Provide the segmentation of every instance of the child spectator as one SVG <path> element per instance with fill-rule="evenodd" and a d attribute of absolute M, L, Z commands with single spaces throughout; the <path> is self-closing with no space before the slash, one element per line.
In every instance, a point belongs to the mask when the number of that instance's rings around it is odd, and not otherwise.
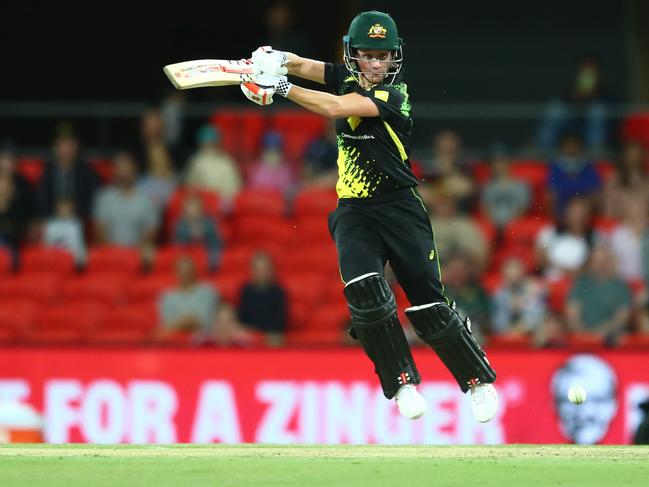
<path fill-rule="evenodd" d="M 200 245 L 206 248 L 208 252 L 209 262 L 211 268 L 216 269 L 220 261 L 220 257 L 222 248 L 222 240 L 215 222 L 204 214 L 201 199 L 196 196 L 190 196 L 185 199 L 183 211 L 183 214 L 176 224 L 174 235 L 174 242 L 181 244 L 195 244 Z"/>
<path fill-rule="evenodd" d="M 74 206 L 74 201 L 70 198 L 63 197 L 56 201 L 56 211 L 54 217 L 50 218 L 46 221 L 44 235 L 44 243 L 49 246 L 59 247 L 68 251 L 73 255 L 77 266 L 82 266 L 86 264 L 87 254 L 82 224 L 76 214 Z"/>

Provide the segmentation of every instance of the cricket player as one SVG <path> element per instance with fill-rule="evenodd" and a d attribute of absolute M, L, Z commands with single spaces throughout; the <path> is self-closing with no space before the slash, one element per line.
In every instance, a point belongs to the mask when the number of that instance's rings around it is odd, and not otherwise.
<path fill-rule="evenodd" d="M 336 245 L 341 276 L 352 319 L 351 335 L 358 340 L 374 366 L 385 396 L 389 399 L 395 398 L 400 413 L 411 420 L 421 417 L 426 412 L 426 402 L 416 389 L 421 379 L 399 320 L 394 296 L 384 276 L 385 265 L 388 261 L 412 305 L 406 313 L 418 336 L 433 349 L 455 378 L 463 392 L 470 391 L 472 410 L 477 421 L 486 422 L 496 415 L 498 404 L 496 391 L 492 384 L 497 376 L 471 332 L 469 320 L 460 317 L 444 295 L 440 277 L 440 265 L 430 221 L 425 207 L 416 189 L 417 181 L 411 170 L 408 145 L 412 127 L 411 106 L 407 86 L 402 78 L 403 51 L 396 24 L 388 14 L 377 11 L 368 11 L 355 16 L 344 39 L 344 64 L 331 64 L 304 58 L 289 52 L 274 51 L 268 46 L 257 49 L 251 57 L 257 77 L 256 83 L 240 85 L 246 97 L 262 106 L 270 104 L 274 95 L 280 95 L 317 114 L 336 119 L 339 177 L 336 187 L 339 198 L 338 207 L 329 215 L 329 228 Z M 286 74 L 324 84 L 334 94 L 302 88 L 287 81 Z"/>

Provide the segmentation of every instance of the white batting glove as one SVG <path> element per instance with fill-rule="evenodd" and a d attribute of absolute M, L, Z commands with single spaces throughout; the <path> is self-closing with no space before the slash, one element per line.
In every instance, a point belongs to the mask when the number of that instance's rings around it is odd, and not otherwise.
<path fill-rule="evenodd" d="M 285 52 L 273 50 L 269 45 L 260 47 L 252 53 L 251 58 L 256 75 L 279 76 L 285 76 L 288 72 L 288 68 L 284 65 L 288 63 L 288 58 Z"/>

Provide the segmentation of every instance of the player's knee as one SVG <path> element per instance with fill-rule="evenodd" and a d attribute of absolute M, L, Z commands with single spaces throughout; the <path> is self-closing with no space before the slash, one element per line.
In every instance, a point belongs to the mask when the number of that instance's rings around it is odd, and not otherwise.
<path fill-rule="evenodd" d="M 451 335 L 458 334 L 465 326 L 465 324 L 455 310 L 445 302 L 437 302 L 424 305 L 411 307 L 406 309 L 406 313 L 415 331 L 420 338 L 427 342 L 446 338 L 450 338 Z"/>
<path fill-rule="evenodd" d="M 344 292 L 348 302 L 354 326 L 375 326 L 384 322 L 397 313 L 397 308 L 394 296 L 387 282 L 384 277 L 378 274 L 370 274 L 359 279 L 355 279 L 349 282 L 345 287 Z"/>

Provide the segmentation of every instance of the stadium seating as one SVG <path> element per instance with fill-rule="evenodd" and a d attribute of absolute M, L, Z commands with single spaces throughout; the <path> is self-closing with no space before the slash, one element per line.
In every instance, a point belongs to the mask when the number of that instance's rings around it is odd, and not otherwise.
<path fill-rule="evenodd" d="M 29 300 L 21 300 L 12 299 L 0 301 L 0 343 L 10 343 L 18 341 L 33 327 L 36 313 L 39 307 L 39 303 Z"/>
<path fill-rule="evenodd" d="M 102 306 L 95 302 L 77 302 L 72 305 L 63 304 L 42 308 L 37 313 L 34 321 L 34 325 L 24 336 L 24 340 L 30 343 L 37 343 L 77 345 L 85 342 L 93 330 L 99 328 L 104 310 Z"/>
<path fill-rule="evenodd" d="M 171 245 L 165 247 L 159 248 L 156 253 L 153 264 L 153 272 L 161 274 L 171 274 L 175 272 L 175 265 L 179 258 L 185 256 L 189 256 L 193 261 L 198 275 L 203 276 L 209 272 L 209 262 L 207 250 L 203 247 L 197 246 L 183 246 Z"/>
<path fill-rule="evenodd" d="M 68 252 L 58 248 L 34 246 L 36 247 L 29 247 L 22 251 L 20 265 L 22 272 L 42 272 L 44 271 L 57 273 L 63 276 L 71 275 L 75 270 L 75 264 L 73 256 Z"/>
<path fill-rule="evenodd" d="M 160 295 L 166 290 L 175 286 L 176 280 L 174 276 L 170 274 L 152 274 L 136 279 L 127 282 L 125 290 L 126 294 L 127 303 L 149 303 L 157 301 Z"/>
<path fill-rule="evenodd" d="M 3 301 L 17 299 L 29 300 L 43 304 L 51 304 L 57 301 L 60 296 L 61 290 L 62 277 L 56 272 L 24 272 L 0 281 L 0 298 Z"/>
<path fill-rule="evenodd" d="M 31 184 L 35 186 L 39 182 L 44 170 L 44 165 L 45 163 L 43 159 L 39 157 L 29 157 L 25 156 L 20 158 L 18 162 L 17 169 L 20 174 Z"/>
<path fill-rule="evenodd" d="M 259 191 L 244 189 L 237 194 L 234 200 L 233 209 L 233 216 L 237 218 L 253 216 L 262 216 L 274 218 L 283 218 L 285 214 L 286 203 L 284 197 L 280 192 L 267 190 Z"/>
<path fill-rule="evenodd" d="M 116 246 L 107 245 L 91 248 L 88 254 L 88 259 L 86 269 L 87 273 L 108 272 L 121 272 L 126 275 L 133 275 L 141 270 L 141 258 L 138 250 L 132 247 Z"/>
<path fill-rule="evenodd" d="M 12 258 L 10 252 L 6 249 L 0 247 L 0 280 L 5 276 L 9 275 L 12 267 Z"/>
<path fill-rule="evenodd" d="M 107 306 L 116 306 L 124 303 L 125 299 L 125 295 L 124 286 L 126 279 L 122 273 L 108 272 L 97 272 L 68 280 L 65 284 L 63 288 L 62 298 L 66 303 L 90 300 L 105 304 Z"/>
<path fill-rule="evenodd" d="M 293 203 L 293 213 L 296 219 L 304 217 L 318 217 L 326 219 L 329 213 L 337 207 L 338 199 L 335 189 L 325 189 L 315 188 L 300 191 L 296 196 Z"/>
<path fill-rule="evenodd" d="M 99 329 L 93 331 L 88 338 L 88 343 L 100 345 L 139 345 L 147 343 L 151 338 L 153 332 L 157 326 L 158 320 L 156 306 L 152 303 L 145 303 L 143 304 L 112 308 L 106 311 Z"/>

